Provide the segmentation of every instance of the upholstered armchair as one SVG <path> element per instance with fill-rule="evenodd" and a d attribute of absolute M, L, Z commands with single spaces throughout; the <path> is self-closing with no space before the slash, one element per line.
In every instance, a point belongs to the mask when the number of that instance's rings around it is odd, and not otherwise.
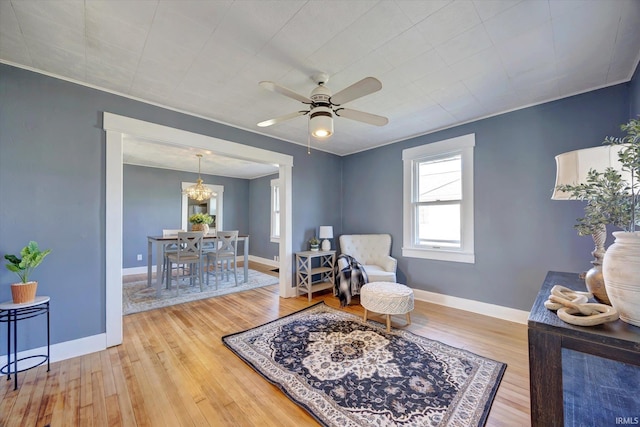
<path fill-rule="evenodd" d="M 368 277 L 369 282 L 383 281 L 386 282 L 396 282 L 396 278 L 397 260 L 390 256 L 391 248 L 391 236 L 388 234 L 355 234 L 351 235 L 340 235 L 339 240 L 341 253 L 348 255 L 356 259 L 363 267 Z M 338 267 L 342 269 L 343 265 Z"/>

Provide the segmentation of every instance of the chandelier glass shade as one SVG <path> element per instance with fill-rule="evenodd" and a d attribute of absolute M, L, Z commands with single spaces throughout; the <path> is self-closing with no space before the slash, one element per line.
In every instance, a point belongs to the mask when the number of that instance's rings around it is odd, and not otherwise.
<path fill-rule="evenodd" d="M 199 160 L 198 175 L 197 183 L 196 184 L 186 188 L 183 192 L 185 194 L 192 200 L 201 201 L 209 200 L 214 195 L 213 191 L 203 184 L 203 181 L 200 176 L 200 164 L 202 156 L 201 154 L 196 154 Z"/>

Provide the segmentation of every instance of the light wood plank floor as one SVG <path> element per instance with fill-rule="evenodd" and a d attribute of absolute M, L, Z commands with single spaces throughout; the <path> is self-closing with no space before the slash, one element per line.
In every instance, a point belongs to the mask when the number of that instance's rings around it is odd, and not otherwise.
<path fill-rule="evenodd" d="M 20 375 L 20 388 L 14 392 L 12 381 L 0 380 L 0 426 L 123 426 L 311 426 L 317 424 L 310 416 L 228 350 L 221 342 L 221 336 L 259 325 L 308 306 L 307 297 L 284 299 L 279 297 L 277 285 L 126 316 L 124 317 L 124 344 L 97 353 L 53 363 L 49 373 L 44 365 Z M 404 316 L 393 317 L 393 326 L 405 328 L 409 331 L 507 363 L 507 369 L 492 407 L 487 426 L 529 426 L 530 422 L 527 326 L 423 302 L 417 300 L 411 326 L 404 326 Z M 315 294 L 312 304 L 323 300 L 329 305 L 338 308 L 340 302 L 328 291 Z M 363 307 L 352 303 L 346 310 L 361 316 Z M 374 315 L 373 320 L 385 320 Z"/>

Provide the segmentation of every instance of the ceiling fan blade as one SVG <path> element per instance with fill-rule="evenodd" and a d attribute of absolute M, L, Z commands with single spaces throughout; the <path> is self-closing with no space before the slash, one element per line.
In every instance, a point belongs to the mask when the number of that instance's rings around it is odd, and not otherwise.
<path fill-rule="evenodd" d="M 294 99 L 304 103 L 310 104 L 312 103 L 311 99 L 305 96 L 299 94 L 289 89 L 270 81 L 262 81 L 258 84 L 266 89 L 283 95 Z"/>
<path fill-rule="evenodd" d="M 378 91 L 382 88 L 382 83 L 377 79 L 373 77 L 367 77 L 338 92 L 330 98 L 333 105 L 340 105 Z"/>
<path fill-rule="evenodd" d="M 373 125 L 380 126 L 384 126 L 389 122 L 388 118 L 381 116 L 373 114 L 351 109 L 339 108 L 334 111 L 337 117 L 343 117 Z"/>
<path fill-rule="evenodd" d="M 262 127 L 267 127 L 287 120 L 303 115 L 308 114 L 309 111 L 299 111 L 292 113 L 282 116 L 264 121 L 257 124 L 257 126 Z"/>

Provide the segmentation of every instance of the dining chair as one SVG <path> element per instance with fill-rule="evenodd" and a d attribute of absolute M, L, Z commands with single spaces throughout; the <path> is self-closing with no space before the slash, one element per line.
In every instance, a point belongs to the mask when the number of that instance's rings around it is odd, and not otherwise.
<path fill-rule="evenodd" d="M 237 252 L 238 230 L 232 231 L 216 231 L 217 238 L 215 251 L 208 252 L 206 255 L 207 259 L 207 286 L 209 283 L 209 278 L 210 264 L 213 263 L 213 272 L 216 282 L 216 290 L 218 286 L 218 272 L 222 277 L 226 272 L 227 282 L 229 279 L 229 274 L 231 270 L 231 262 L 233 266 L 233 273 L 235 280 L 235 285 L 238 286 L 237 271 Z M 220 267 L 220 272 L 217 268 Z"/>
<path fill-rule="evenodd" d="M 167 258 L 168 254 L 177 252 L 177 243 L 169 243 L 163 245 L 163 255 L 162 274 L 161 278 L 162 282 L 165 282 L 165 276 L 167 276 L 167 266 L 168 262 Z M 178 233 L 185 231 L 182 229 L 163 229 L 162 237 L 177 237 Z M 169 283 L 167 281 L 167 288 L 169 287 Z M 173 270 L 169 273 L 172 274 Z"/>
<path fill-rule="evenodd" d="M 179 295 L 179 291 L 180 279 L 186 277 L 185 270 L 185 266 L 189 265 L 189 273 L 190 285 L 194 285 L 194 278 L 198 278 L 201 292 L 204 288 L 203 277 L 201 265 L 202 259 L 202 251 L 204 232 L 178 232 L 178 242 L 176 252 L 168 254 L 167 285 L 169 289 L 171 287 L 172 277 L 170 273 L 174 264 L 179 267 L 182 266 L 182 276 L 176 274 L 176 295 Z"/>

